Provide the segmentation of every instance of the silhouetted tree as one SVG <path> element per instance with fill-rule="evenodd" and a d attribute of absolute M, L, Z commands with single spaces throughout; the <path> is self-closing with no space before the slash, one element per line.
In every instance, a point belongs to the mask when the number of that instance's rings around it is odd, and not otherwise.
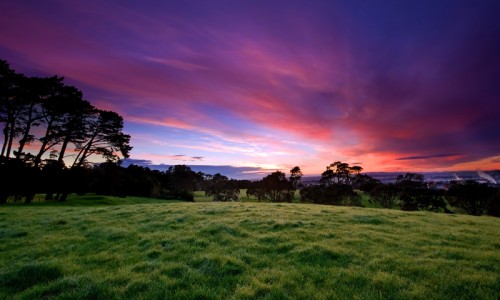
<path fill-rule="evenodd" d="M 214 201 L 237 201 L 240 190 L 237 185 L 237 181 L 233 180 L 230 180 L 225 176 L 218 173 L 213 175 L 206 188 L 205 193 L 206 196 L 212 196 Z"/>
<path fill-rule="evenodd" d="M 0 202 L 12 195 L 17 199 L 23 195 L 26 203 L 31 202 L 36 192 L 46 191 L 48 200 L 53 199 L 53 193 L 59 193 L 57 199 L 64 200 L 71 191 L 84 191 L 84 180 L 89 173 L 80 169 L 90 156 L 96 154 L 102 156 L 108 161 L 117 161 L 120 155 L 127 158 L 131 148 L 129 144 L 130 136 L 123 133 L 123 119 L 117 113 L 97 110 L 89 102 L 82 99 L 82 94 L 76 88 L 64 85 L 63 78 L 57 76 L 45 78 L 27 77 L 12 70 L 6 61 L 0 60 L 0 120 L 4 137 L 0 159 L 1 169 L 10 170 L 22 176 L 24 194 L 20 192 L 15 185 L 10 184 L 8 189 L 1 187 Z M 72 170 L 65 169 L 64 160 L 69 144 L 73 144 L 78 152 Z M 47 184 L 43 189 L 39 182 L 46 182 L 41 178 L 50 174 L 53 184 Z M 39 148 L 32 153 L 27 146 L 33 142 L 38 142 Z M 3 185 L 14 177 L 0 181 Z M 17 142 L 17 151 L 13 150 Z M 46 153 L 51 153 L 47 159 Z"/>
<path fill-rule="evenodd" d="M 253 181 L 255 182 L 251 182 L 250 186 L 248 187 L 246 192 L 247 196 L 248 197 L 252 196 L 256 197 L 259 202 L 264 199 L 265 199 L 265 191 L 263 187 L 262 181 Z"/>
<path fill-rule="evenodd" d="M 18 142 L 19 146 L 17 151 L 15 153 L 15 158 L 20 159 L 23 154 L 24 147 L 32 142 L 36 138 L 32 133 L 32 129 L 41 125 L 41 121 L 43 117 L 41 113 L 41 107 L 42 99 L 46 98 L 49 91 L 48 85 L 51 79 L 49 78 L 40 78 L 34 77 L 28 78 L 24 77 L 22 82 L 18 99 L 22 104 L 23 108 L 18 117 L 18 127 L 21 137 Z"/>
<path fill-rule="evenodd" d="M 161 173 L 150 170 L 149 168 L 135 165 L 129 165 L 124 171 L 125 193 L 126 195 L 147 197 L 160 198 L 165 196 L 163 190 L 166 190 L 167 186 L 162 186 L 162 182 Z"/>
<path fill-rule="evenodd" d="M 487 211 L 488 215 L 498 217 L 500 217 L 500 189 L 498 188 L 496 188 L 496 193 L 489 202 L 487 209 Z"/>
<path fill-rule="evenodd" d="M 370 202 L 380 204 L 382 207 L 391 209 L 398 204 L 398 199 L 399 189 L 391 183 L 386 185 L 379 185 L 373 189 L 370 193 Z"/>
<path fill-rule="evenodd" d="M 126 196 L 127 186 L 125 171 L 126 170 L 115 163 L 111 162 L 106 162 L 99 165 L 92 170 L 93 175 L 90 184 L 90 190 L 95 193 L 102 195 L 122 196 Z M 75 167 L 74 169 L 79 167 Z"/>
<path fill-rule="evenodd" d="M 66 154 L 67 148 L 70 143 L 77 145 L 82 145 L 85 141 L 88 131 L 86 130 L 88 126 L 87 121 L 92 115 L 95 109 L 88 101 L 81 99 L 81 95 L 77 92 L 75 92 L 72 99 L 72 103 L 68 108 L 68 110 L 64 113 L 62 123 L 55 136 L 60 139 L 61 144 L 57 161 L 63 165 Z"/>
<path fill-rule="evenodd" d="M 70 123 L 75 123 L 74 116 L 74 112 L 82 105 L 82 101 L 86 107 L 90 108 L 90 104 L 86 103 L 82 100 L 82 93 L 74 87 L 64 85 L 62 81 L 63 77 L 52 77 L 50 82 L 48 82 L 49 94 L 42 102 L 41 109 L 42 120 L 45 125 L 45 130 L 44 135 L 39 138 L 40 143 L 40 147 L 34 162 L 35 167 L 39 165 L 42 161 L 42 157 L 47 151 L 51 150 L 51 156 L 57 159 L 57 151 L 53 148 L 64 141 L 67 133 L 64 129 Z M 75 120 L 83 120 L 80 115 Z M 86 115 L 85 110 L 79 114 Z M 68 137 L 66 142 L 70 142 L 70 137 Z"/>
<path fill-rule="evenodd" d="M 351 206 L 361 206 L 361 198 L 353 189 L 351 185 L 355 185 L 357 183 L 361 183 L 361 172 L 363 168 L 359 166 L 349 166 L 349 164 L 338 161 L 327 166 L 325 171 L 321 175 L 320 186 L 312 186 L 306 187 L 301 190 L 301 201 L 322 204 L 342 205 Z M 356 178 L 360 179 L 358 181 L 354 180 Z"/>
<path fill-rule="evenodd" d="M 189 166 L 183 165 L 170 166 L 167 172 L 168 176 L 168 186 L 170 193 L 171 191 L 172 196 L 180 198 L 184 200 L 190 201 L 194 201 L 194 191 L 196 186 L 197 174 L 188 167 Z"/>
<path fill-rule="evenodd" d="M 398 196 L 402 210 L 412 211 L 417 210 L 428 210 L 433 211 L 446 210 L 446 202 L 444 201 L 443 194 L 440 190 L 427 188 L 423 175 L 415 173 L 407 173 L 404 175 L 398 175 L 396 179 L 395 186 L 399 189 Z"/>
<path fill-rule="evenodd" d="M 207 185 L 206 176 L 207 178 L 206 174 L 200 171 L 199 171 L 195 173 L 195 186 L 194 190 L 198 191 L 202 191 L 206 189 L 206 183 Z"/>
<path fill-rule="evenodd" d="M 365 174 L 357 174 L 353 176 L 351 180 L 351 184 L 354 189 L 358 189 L 365 192 L 368 192 L 372 190 L 376 187 L 382 184 L 382 182 L 381 181 L 370 176 Z"/>
<path fill-rule="evenodd" d="M 294 190 L 295 190 L 300 187 L 301 183 L 301 179 L 303 175 L 303 174 L 299 166 L 296 166 L 290 170 L 290 177 L 289 179 L 291 183 Z"/>
<path fill-rule="evenodd" d="M 26 197 L 25 201 L 28 203 L 32 200 L 37 188 L 38 176 L 37 170 L 34 169 L 24 163 L 23 161 L 16 159 L 1 158 L 0 163 L 0 203 L 6 203 L 9 196 L 14 196 L 14 200 L 17 202 L 21 202 L 23 197 Z"/>
<path fill-rule="evenodd" d="M 401 209 L 409 211 L 418 210 L 437 211 L 446 209 L 446 203 L 444 200 L 444 195 L 443 191 L 435 189 L 421 188 L 404 188 L 400 191 L 398 196 L 400 200 Z"/>
<path fill-rule="evenodd" d="M 129 158 L 129 153 L 132 148 L 129 146 L 130 136 L 122 132 L 123 128 L 123 118 L 116 113 L 111 111 L 96 110 L 87 120 L 85 139 L 82 143 L 77 143 L 77 148 L 78 154 L 74 162 L 73 166 L 82 167 L 87 160 L 87 158 L 94 154 L 100 155 L 105 158 L 108 162 L 114 162 L 120 160 L 119 152 L 125 158 Z"/>
<path fill-rule="evenodd" d="M 358 175 L 363 169 L 359 166 L 349 166 L 349 164 L 338 161 L 327 166 L 325 171 L 321 175 L 320 184 L 327 186 L 335 184 L 344 184 L 351 185 L 352 174 Z"/>
<path fill-rule="evenodd" d="M 303 203 L 315 203 L 320 204 L 324 201 L 323 196 L 323 192 L 325 188 L 324 186 L 313 185 L 311 186 L 307 186 L 301 189 L 300 192 L 300 201 Z"/>
<path fill-rule="evenodd" d="M 300 190 L 301 202 L 306 202 L 320 204 L 338 205 L 345 206 L 361 206 L 361 198 L 352 188 L 352 187 L 346 184 L 333 184 L 326 186 L 311 186 L 305 187 Z"/>
<path fill-rule="evenodd" d="M 237 180 L 238 188 L 241 189 L 247 189 L 251 187 L 252 183 L 252 181 L 248 180 Z"/>
<path fill-rule="evenodd" d="M 54 194 L 58 192 L 62 182 L 64 181 L 63 177 L 64 165 L 55 160 L 47 160 L 43 166 L 41 172 L 42 185 L 44 186 L 44 192 L 46 193 L 45 200 L 48 201 L 54 200 Z"/>
<path fill-rule="evenodd" d="M 401 188 L 422 188 L 426 186 L 424 181 L 424 177 L 422 174 L 414 173 L 407 173 L 404 175 L 398 175 L 396 178 L 395 185 Z"/>
<path fill-rule="evenodd" d="M 19 127 L 19 117 L 25 108 L 25 102 L 21 100 L 22 92 L 22 86 L 25 81 L 25 77 L 21 74 L 17 74 L 14 70 L 12 70 L 7 62 L 3 60 L 0 60 L 0 123 L 4 124 L 3 128 L 4 140 L 0 157 L 10 157 L 10 155 L 14 138 L 18 136 L 21 131 Z"/>
<path fill-rule="evenodd" d="M 262 179 L 261 183 L 261 187 L 264 192 L 265 198 L 273 202 L 291 202 L 293 198 L 294 190 L 292 184 L 287 180 L 286 176 L 283 172 L 277 171 L 266 176 Z"/>
<path fill-rule="evenodd" d="M 476 216 L 482 215 L 485 210 L 493 199 L 496 193 L 496 189 L 491 187 L 486 184 L 482 184 L 472 180 L 468 180 L 464 182 L 451 182 L 450 186 L 446 194 L 446 196 L 450 205 L 465 210 L 468 214 Z"/>

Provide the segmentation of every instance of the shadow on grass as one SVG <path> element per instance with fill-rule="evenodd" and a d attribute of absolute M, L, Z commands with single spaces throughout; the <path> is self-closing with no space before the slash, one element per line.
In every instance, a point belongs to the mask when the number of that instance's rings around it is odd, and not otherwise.
<path fill-rule="evenodd" d="M 49 282 L 57 279 L 63 276 L 63 274 L 59 267 L 50 264 L 42 263 L 31 263 L 33 264 L 28 264 L 16 269 L 0 274 L 0 285 L 5 289 L 15 292 L 19 292 L 36 285 Z"/>

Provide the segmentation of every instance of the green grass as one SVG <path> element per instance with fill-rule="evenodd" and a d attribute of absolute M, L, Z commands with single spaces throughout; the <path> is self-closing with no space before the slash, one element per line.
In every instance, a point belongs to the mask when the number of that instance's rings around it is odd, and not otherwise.
<path fill-rule="evenodd" d="M 73 197 L 67 203 L 0 206 L 0 299 L 256 299 L 497 299 L 500 293 L 500 219 L 495 218 L 379 209 L 339 207 L 304 204 L 280 204 L 247 202 L 216 203 L 210 202 L 194 203 L 154 200 L 142 198 L 120 198 L 91 196 L 85 198 Z"/>

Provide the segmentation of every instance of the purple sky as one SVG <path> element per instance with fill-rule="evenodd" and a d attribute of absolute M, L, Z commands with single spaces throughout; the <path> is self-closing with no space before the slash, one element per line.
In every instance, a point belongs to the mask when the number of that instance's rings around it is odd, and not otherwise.
<path fill-rule="evenodd" d="M 7 1 L 0 2 L 0 59 L 7 60 L 16 71 L 30 75 L 60 75 L 83 91 L 86 98 L 98 107 L 117 111 L 125 118 L 127 133 L 132 135 L 132 159 L 143 164 L 184 164 L 214 166 L 223 165 L 242 172 L 238 177 L 260 177 L 259 171 L 287 170 L 298 164 L 308 176 L 321 173 L 328 164 L 338 160 L 363 166 L 366 171 L 483 170 L 500 169 L 500 1 L 179 1 Z"/>

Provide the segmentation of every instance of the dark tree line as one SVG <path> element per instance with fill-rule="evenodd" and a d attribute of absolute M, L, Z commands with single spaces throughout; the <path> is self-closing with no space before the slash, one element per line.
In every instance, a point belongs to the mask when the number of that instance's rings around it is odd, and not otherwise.
<path fill-rule="evenodd" d="M 64 200 L 67 195 L 67 179 L 70 174 L 78 173 L 77 169 L 89 166 L 91 156 L 103 158 L 109 162 L 116 162 L 121 158 L 127 158 L 131 149 L 129 142 L 131 137 L 123 132 L 123 118 L 115 112 L 98 109 L 85 100 L 81 92 L 74 87 L 64 84 L 62 77 L 30 77 L 14 72 L 6 61 L 0 59 L 0 125 L 2 126 L 3 142 L 0 154 L 0 188 L 0 203 L 6 202 L 8 196 L 23 197 L 27 203 L 33 199 L 34 193 L 41 190 L 40 178 L 48 175 L 52 176 L 51 188 L 46 188 L 47 198 L 51 199 L 55 191 L 59 194 L 59 200 Z"/>
<path fill-rule="evenodd" d="M 464 182 L 457 182 L 459 181 L 452 182 L 446 194 L 447 196 L 448 203 L 453 206 L 462 209 L 470 215 L 481 216 L 485 211 L 490 215 L 500 217 L 500 189 L 496 188 L 472 180 L 468 180 Z"/>
<path fill-rule="evenodd" d="M 454 207 L 471 215 L 479 216 L 486 212 L 490 215 L 495 216 L 500 216 L 500 189 L 492 187 L 487 184 L 477 182 L 472 180 L 462 181 L 451 181 L 447 189 L 438 189 L 430 187 L 425 183 L 423 174 L 407 173 L 408 174 L 398 176 L 394 184 L 381 184 L 369 191 L 371 201 L 380 205 L 385 208 L 393 208 L 399 206 L 402 210 L 413 211 L 420 210 L 451 213 L 448 207 Z"/>
<path fill-rule="evenodd" d="M 194 191 L 205 191 L 205 195 L 213 197 L 213 201 L 237 201 L 240 189 L 248 187 L 249 180 L 241 180 L 229 179 L 225 176 L 218 173 L 213 175 L 193 171 L 189 166 L 183 165 L 179 165 L 171 166 L 165 171 L 152 170 L 146 167 L 131 165 L 125 168 L 113 162 L 108 162 L 89 168 L 80 168 L 74 169 L 80 171 L 74 176 L 80 176 L 71 180 L 80 184 L 78 187 L 74 188 L 74 192 L 85 193 L 94 193 L 103 195 L 120 196 L 135 196 L 148 197 L 162 199 L 172 199 L 190 201 L 194 201 Z"/>
<path fill-rule="evenodd" d="M 328 166 L 318 185 L 303 186 L 301 182 L 302 174 L 299 167 L 294 167 L 287 178 L 285 173 L 278 171 L 272 173 L 257 181 L 239 180 L 231 179 L 218 173 L 213 175 L 192 171 L 188 166 L 182 165 L 172 166 L 167 171 L 162 172 L 143 167 L 131 165 L 126 169 L 113 163 L 102 164 L 92 169 L 85 169 L 92 180 L 73 180 L 73 182 L 87 182 L 86 192 L 123 196 L 128 195 L 194 201 L 193 191 L 202 190 L 215 201 L 237 201 L 241 189 L 246 189 L 247 196 L 254 196 L 258 201 L 281 202 L 293 202 L 296 190 L 300 190 L 300 202 L 309 203 L 348 206 L 361 206 L 361 194 L 369 195 L 369 201 L 385 208 L 398 208 L 408 211 L 431 211 L 452 213 L 449 209 L 453 207 L 472 215 L 480 215 L 486 212 L 490 215 L 500 216 L 500 189 L 473 181 L 451 182 L 447 190 L 429 187 L 422 174 L 409 173 L 397 176 L 395 183 L 383 184 L 378 180 L 362 173 L 362 167 L 352 167 L 344 163 L 337 162 Z M 82 174 L 82 169 L 73 169 L 74 173 Z"/>
<path fill-rule="evenodd" d="M 205 174 L 191 170 L 188 166 L 182 165 L 171 166 L 168 170 L 164 172 L 156 170 L 152 170 L 146 167 L 131 165 L 126 168 L 122 167 L 115 163 L 109 163 L 102 164 L 91 169 L 87 169 L 89 181 L 86 186 L 88 192 L 105 195 L 120 196 L 137 196 L 164 199 L 177 199 L 189 201 L 194 201 L 194 191 L 202 189 L 205 183 Z"/>
<path fill-rule="evenodd" d="M 361 206 L 361 193 L 368 193 L 370 202 L 375 203 L 385 208 L 393 208 L 398 207 L 403 210 L 410 211 L 430 211 L 451 213 L 449 208 L 453 207 L 469 214 L 478 216 L 484 213 L 494 216 L 500 216 L 500 189 L 492 187 L 487 184 L 474 181 L 452 181 L 446 190 L 434 188 L 426 183 L 422 174 L 410 173 L 398 176 L 393 184 L 383 184 L 378 180 L 362 173 L 363 168 L 338 161 L 329 165 L 322 174 L 318 185 L 305 186 L 300 190 L 301 202 L 349 206 Z"/>

